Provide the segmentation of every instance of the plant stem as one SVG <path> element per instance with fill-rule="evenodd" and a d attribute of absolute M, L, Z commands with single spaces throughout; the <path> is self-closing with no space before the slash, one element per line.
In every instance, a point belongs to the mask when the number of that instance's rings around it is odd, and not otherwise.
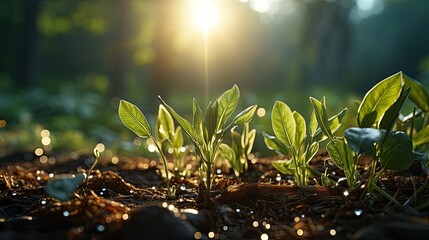
<path fill-rule="evenodd" d="M 166 178 L 167 192 L 167 196 L 171 196 L 172 194 L 170 185 L 170 181 L 168 168 L 166 158 L 161 148 L 155 138 L 151 135 L 150 136 L 151 140 L 152 140 L 156 147 L 160 156 L 161 156 L 163 162 L 165 173 L 166 171 Z"/>
<path fill-rule="evenodd" d="M 372 182 L 370 183 L 373 188 L 383 196 L 392 202 L 399 207 L 403 208 L 405 207 L 401 204 L 395 199 L 386 192 L 377 186 L 375 183 Z"/>

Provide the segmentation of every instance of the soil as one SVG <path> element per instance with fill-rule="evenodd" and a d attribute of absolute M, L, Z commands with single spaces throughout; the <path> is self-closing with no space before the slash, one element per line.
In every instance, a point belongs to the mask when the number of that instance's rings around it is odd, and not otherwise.
<path fill-rule="evenodd" d="M 44 186 L 51 179 L 66 173 L 84 172 L 95 159 L 92 155 L 75 153 L 52 156 L 46 161 L 37 157 L 29 157 L 27 153 L 16 153 L 0 159 L 0 239 L 159 239 L 386 239 L 426 239 L 429 234 L 429 189 L 426 175 L 417 161 L 406 171 L 389 171 L 382 175 L 377 185 L 401 204 L 397 205 L 375 191 L 369 193 L 366 188 L 367 183 L 363 180 L 358 188 L 348 192 L 346 182 L 342 181 L 336 186 L 324 187 L 319 185 L 320 180 L 314 177 L 309 186 L 301 187 L 294 185 L 291 176 L 281 174 L 271 167 L 272 158 L 253 158 L 247 172 L 238 179 L 224 167 L 216 178 L 216 184 L 210 196 L 205 197 L 197 193 L 203 188 L 196 173 L 188 178 L 173 178 L 172 182 L 176 187 L 176 197 L 167 197 L 165 183 L 160 175 L 162 167 L 158 161 L 139 157 L 121 157 L 117 159 L 101 158 L 89 181 L 82 184 L 72 195 L 71 200 L 61 201 L 45 193 Z M 342 172 L 330 163 L 326 152 L 321 152 L 309 163 L 323 173 L 325 166 L 334 180 L 342 178 Z M 369 158 L 362 158 L 359 170 L 363 179 L 368 175 Z M 188 159 L 189 169 L 196 169 L 195 163 Z"/>

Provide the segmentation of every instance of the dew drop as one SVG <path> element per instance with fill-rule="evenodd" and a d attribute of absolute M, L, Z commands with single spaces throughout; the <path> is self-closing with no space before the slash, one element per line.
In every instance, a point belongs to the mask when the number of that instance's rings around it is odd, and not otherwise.
<path fill-rule="evenodd" d="M 271 226 L 268 222 L 265 226 L 266 229 L 270 229 Z"/>
<path fill-rule="evenodd" d="M 45 205 L 47 203 L 46 199 L 42 199 L 41 202 L 42 205 Z"/>
<path fill-rule="evenodd" d="M 18 194 L 15 192 L 16 191 L 12 192 L 12 196 L 16 196 Z"/>
<path fill-rule="evenodd" d="M 336 230 L 335 229 L 331 229 L 330 232 L 329 232 L 331 236 L 335 236 L 336 234 Z"/>
<path fill-rule="evenodd" d="M 63 216 L 66 217 L 70 216 L 70 213 L 67 211 L 63 211 Z"/>
<path fill-rule="evenodd" d="M 306 217 L 305 214 L 302 214 L 301 217 L 303 219 Z"/>
<path fill-rule="evenodd" d="M 223 225 L 223 230 L 226 231 L 228 230 L 228 226 L 226 224 L 224 227 Z"/>
<path fill-rule="evenodd" d="M 343 193 L 343 195 L 347 197 L 348 195 L 349 197 L 349 193 L 346 189 Z"/>
<path fill-rule="evenodd" d="M 360 216 L 363 212 L 363 210 L 361 209 L 356 209 L 355 208 L 354 213 L 356 216 Z"/>
<path fill-rule="evenodd" d="M 132 194 L 135 192 L 132 190 L 130 190 L 129 193 Z"/>
<path fill-rule="evenodd" d="M 179 202 L 184 202 L 184 201 L 183 197 L 180 197 L 179 200 Z"/>
<path fill-rule="evenodd" d="M 238 213 L 241 211 L 238 207 L 236 210 L 237 214 Z"/>
<path fill-rule="evenodd" d="M 269 238 L 269 236 L 265 233 L 261 234 L 261 238 L 260 236 L 261 240 L 268 240 Z"/>
<path fill-rule="evenodd" d="M 281 177 L 280 174 L 277 174 L 276 179 L 276 181 L 281 181 Z"/>
<path fill-rule="evenodd" d="M 96 227 L 97 229 L 97 231 L 102 232 L 105 230 L 105 226 L 101 224 Z"/>
<path fill-rule="evenodd" d="M 195 232 L 194 234 L 194 238 L 197 239 L 197 240 L 202 238 L 202 234 L 199 232 Z"/>
<path fill-rule="evenodd" d="M 221 169 L 216 169 L 216 173 L 219 174 L 221 174 L 222 170 L 221 172 Z"/>
<path fill-rule="evenodd" d="M 185 191 L 186 190 L 186 186 L 187 185 L 183 184 L 180 186 L 180 190 Z"/>
<path fill-rule="evenodd" d="M 295 232 L 297 232 L 297 235 L 302 236 L 304 233 L 305 232 L 301 229 L 299 229 Z"/>
<path fill-rule="evenodd" d="M 254 221 L 252 225 L 254 226 L 252 227 L 256 227 L 255 228 L 259 226 L 259 225 L 258 221 Z"/>
<path fill-rule="evenodd" d="M 294 222 L 297 223 L 300 221 L 300 216 L 299 218 L 298 216 L 294 218 Z"/>
<path fill-rule="evenodd" d="M 215 234 L 214 232 L 209 232 L 208 235 L 209 238 L 214 238 Z"/>

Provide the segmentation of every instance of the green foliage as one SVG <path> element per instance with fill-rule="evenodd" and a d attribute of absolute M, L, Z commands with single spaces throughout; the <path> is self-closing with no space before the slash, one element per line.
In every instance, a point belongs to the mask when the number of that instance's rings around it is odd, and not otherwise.
<path fill-rule="evenodd" d="M 138 107 L 131 103 L 125 100 L 121 100 L 119 106 L 118 113 L 119 117 L 124 125 L 132 131 L 138 136 L 142 138 L 150 138 L 153 142 L 158 150 L 157 152 L 160 156 L 162 158 L 166 177 L 167 191 L 167 195 L 171 196 L 173 194 L 173 190 L 170 186 L 170 181 L 168 168 L 166 158 L 162 150 L 161 144 L 151 133 L 151 129 L 144 115 Z M 163 133 L 173 130 L 174 126 L 172 128 L 171 122 L 164 114 L 161 118 L 162 124 L 166 124 L 162 127 Z"/>
<path fill-rule="evenodd" d="M 256 129 L 249 131 L 249 124 L 247 123 L 243 125 L 243 130 L 242 134 L 236 131 L 235 132 L 235 128 L 231 129 L 231 145 L 226 145 L 228 144 L 222 143 L 219 148 L 220 153 L 224 159 L 228 160 L 236 176 L 240 176 L 246 171 L 248 167 L 249 155 L 251 153 L 256 135 Z"/>
<path fill-rule="evenodd" d="M 209 103 L 204 112 L 204 113 L 195 99 L 193 101 L 193 119 L 192 124 L 181 116 L 160 97 L 159 98 L 162 104 L 176 121 L 180 125 L 195 147 L 196 152 L 199 157 L 201 162 L 200 166 L 204 170 L 206 179 L 206 185 L 207 191 L 210 191 L 212 186 L 212 167 L 214 163 L 217 152 L 223 142 L 225 134 L 229 132 L 235 127 L 249 122 L 252 118 L 256 109 L 256 105 L 251 106 L 241 112 L 227 125 L 227 120 L 229 119 L 236 108 L 240 97 L 240 92 L 238 87 L 235 84 L 232 88 L 226 91 L 212 103 Z"/>
<path fill-rule="evenodd" d="M 175 127 L 173 118 L 163 105 L 159 105 L 158 113 L 157 117 L 156 126 L 157 131 L 156 138 L 160 143 L 165 155 L 169 148 L 171 148 L 174 161 L 174 171 L 177 177 L 180 175 L 184 176 L 188 175 L 185 169 L 185 165 L 184 158 L 187 152 L 187 149 L 184 145 L 183 131 L 179 125 L 176 129 Z"/>
<path fill-rule="evenodd" d="M 310 167 L 308 163 L 315 155 L 319 149 L 319 143 L 328 137 L 332 139 L 334 132 L 338 130 L 342 119 L 347 109 L 345 109 L 336 115 L 328 119 L 324 104 L 324 100 L 321 102 L 311 98 L 310 99 L 314 109 L 310 121 L 308 130 L 304 118 L 296 111 L 292 112 L 290 108 L 284 103 L 278 101 L 274 104 L 271 116 L 272 125 L 274 137 L 266 133 L 263 134 L 266 145 L 270 150 L 274 150 L 278 153 L 289 157 L 289 160 L 273 161 L 273 166 L 282 173 L 294 175 L 296 181 L 298 185 L 307 185 L 307 181 L 311 171 Z M 307 136 L 307 130 L 309 133 Z"/>

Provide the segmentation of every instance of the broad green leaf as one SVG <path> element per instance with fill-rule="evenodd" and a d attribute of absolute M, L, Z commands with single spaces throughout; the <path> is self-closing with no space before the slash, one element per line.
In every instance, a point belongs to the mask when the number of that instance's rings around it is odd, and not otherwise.
<path fill-rule="evenodd" d="M 420 83 L 420 82 L 404 74 L 405 83 L 404 87 L 406 88 L 411 87 L 412 89 L 410 95 L 410 99 L 421 109 L 426 112 L 429 112 L 429 98 L 428 93 L 423 87 Z"/>
<path fill-rule="evenodd" d="M 268 134 L 264 132 L 263 133 L 264 141 L 268 149 L 272 150 L 282 155 L 287 156 L 289 152 L 289 149 L 280 141 L 274 136 Z"/>
<path fill-rule="evenodd" d="M 312 160 L 314 156 L 315 156 L 319 149 L 319 143 L 317 142 L 313 142 L 305 153 L 305 159 L 306 163 L 307 163 Z"/>
<path fill-rule="evenodd" d="M 235 126 L 241 125 L 251 121 L 251 119 L 252 119 L 257 107 L 257 105 L 252 105 L 241 112 L 235 117 L 231 123 L 226 129 L 230 129 Z"/>
<path fill-rule="evenodd" d="M 158 97 L 160 101 L 165 107 L 167 110 L 182 128 L 189 137 L 189 138 L 194 139 L 193 134 L 193 130 L 192 126 L 187 120 L 182 117 L 172 108 L 159 96 Z"/>
<path fill-rule="evenodd" d="M 411 165 L 413 153 L 412 152 L 412 142 L 410 138 L 403 132 L 399 131 L 392 131 L 387 137 L 382 146 L 381 145 L 380 161 L 383 167 L 383 168 L 393 170 L 405 170 Z"/>
<path fill-rule="evenodd" d="M 161 140 L 170 139 L 174 132 L 174 121 L 170 114 L 169 113 L 161 103 L 159 106 L 157 118 L 157 127 Z"/>
<path fill-rule="evenodd" d="M 371 127 L 380 120 L 383 115 L 389 108 L 397 100 L 400 95 L 404 82 L 402 72 L 399 72 L 381 81 L 368 91 L 365 96 L 358 109 L 358 125 L 362 128 Z"/>
<path fill-rule="evenodd" d="M 293 116 L 295 120 L 296 125 L 295 144 L 295 150 L 298 152 L 301 146 L 305 140 L 306 138 L 306 125 L 305 120 L 302 115 L 295 111 L 293 112 Z"/>
<path fill-rule="evenodd" d="M 354 164 L 353 154 L 352 150 L 348 147 L 346 141 L 345 143 L 344 138 L 335 138 L 335 139 L 327 144 L 327 150 L 332 161 L 337 167 L 345 171 L 349 170 Z"/>
<path fill-rule="evenodd" d="M 309 128 L 310 135 L 312 138 L 316 136 L 316 133 L 318 129 L 318 125 L 316 117 L 315 110 L 313 109 L 310 119 Z"/>
<path fill-rule="evenodd" d="M 217 99 L 218 103 L 218 121 L 216 131 L 220 129 L 230 116 L 233 112 L 237 106 L 240 97 L 240 93 L 239 89 L 236 84 L 233 87 L 225 92 Z"/>
<path fill-rule="evenodd" d="M 119 105 L 118 114 L 120 118 L 124 125 L 132 131 L 138 136 L 144 138 L 148 138 L 151 134 L 151 130 L 149 125 L 144 115 L 137 106 L 127 101 L 123 100 L 121 100 Z"/>
<path fill-rule="evenodd" d="M 429 143 L 429 126 L 427 126 L 421 130 L 414 135 L 412 140 L 414 148 L 415 148 L 420 145 L 424 144 Z"/>
<path fill-rule="evenodd" d="M 292 112 L 288 106 L 284 102 L 276 101 L 273 107 L 271 118 L 272 126 L 275 136 L 284 144 L 289 148 L 293 148 L 295 140 L 296 130 L 296 123 Z"/>
<path fill-rule="evenodd" d="M 385 129 L 388 134 L 391 130 L 392 130 L 396 123 L 398 119 L 400 112 L 402 109 L 410 93 L 411 88 L 407 88 L 405 91 L 401 92 L 401 94 L 395 103 L 389 107 L 389 108 L 385 113 L 382 118 L 379 125 L 379 129 Z"/>
<path fill-rule="evenodd" d="M 380 143 L 385 135 L 385 130 L 380 130 L 372 128 L 359 128 L 353 127 L 345 130 L 344 136 L 347 140 L 347 142 L 350 147 L 354 151 L 356 156 L 364 152 L 368 152 L 374 149 L 376 143 Z"/>
<path fill-rule="evenodd" d="M 310 101 L 315 113 L 318 124 L 320 127 L 322 131 L 329 139 L 333 139 L 333 135 L 331 129 L 330 129 L 327 115 L 326 108 L 323 103 L 312 97 L 310 97 Z"/>
<path fill-rule="evenodd" d="M 294 175 L 295 173 L 295 166 L 292 160 L 278 160 L 272 162 L 273 167 L 277 169 L 280 172 L 284 174 Z"/>

